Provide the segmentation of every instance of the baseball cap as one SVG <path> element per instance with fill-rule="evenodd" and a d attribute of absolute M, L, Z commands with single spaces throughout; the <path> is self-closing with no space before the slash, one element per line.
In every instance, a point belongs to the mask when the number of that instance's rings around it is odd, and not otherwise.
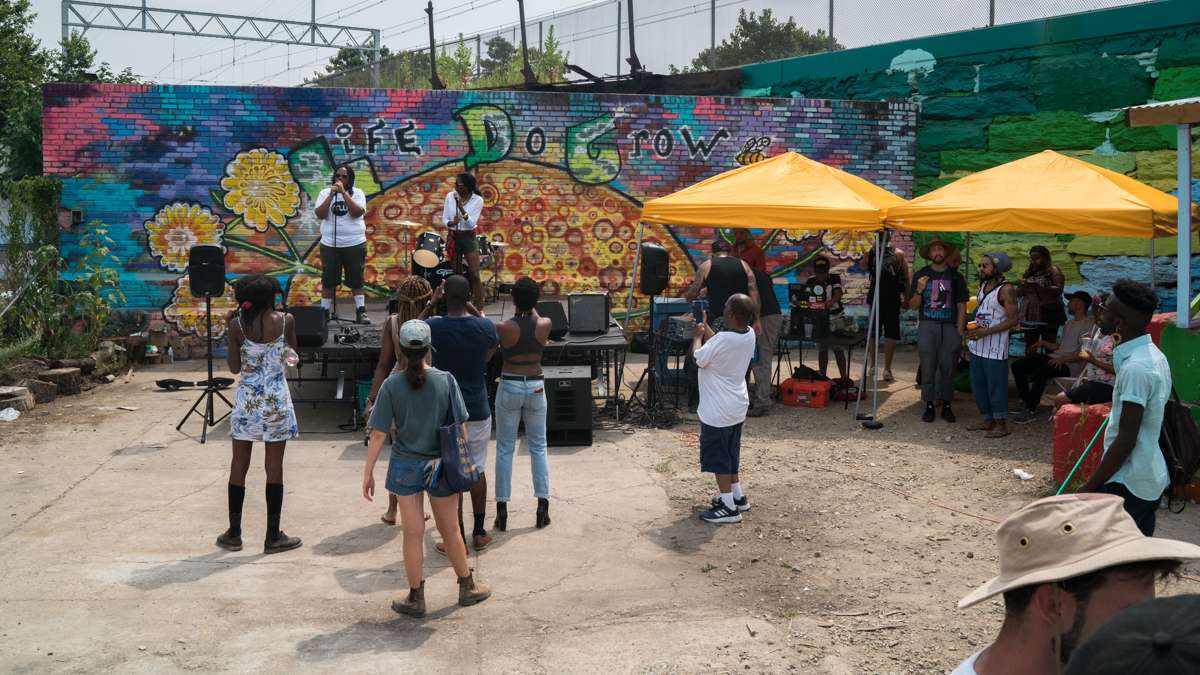
<path fill-rule="evenodd" d="M 959 601 L 958 608 L 965 608 L 1007 591 L 1027 586 L 1065 580 L 1123 564 L 1155 560 L 1200 560 L 1200 546 L 1174 540 L 1144 536 L 1123 507 L 1123 498 L 1094 492 L 1043 498 L 1020 508 L 1001 523 L 996 534 L 1000 563 L 1000 574 L 969 593 Z"/>
<path fill-rule="evenodd" d="M 1200 595 L 1190 594 L 1150 600 L 1121 611 L 1085 641 L 1074 654 L 1066 670 L 1066 675 L 1180 675 L 1200 672 Z"/>
<path fill-rule="evenodd" d="M 417 349 L 425 347 L 431 347 L 431 331 L 429 325 L 424 321 L 417 319 L 413 319 L 402 324 L 399 330 L 399 340 L 401 347 L 405 347 Z"/>

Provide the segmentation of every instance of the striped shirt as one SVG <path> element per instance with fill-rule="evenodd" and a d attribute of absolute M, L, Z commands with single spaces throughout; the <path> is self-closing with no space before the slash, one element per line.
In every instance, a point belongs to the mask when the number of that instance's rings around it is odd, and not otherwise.
<path fill-rule="evenodd" d="M 978 329 L 983 329 L 1005 322 L 1008 318 L 1008 314 L 1001 300 L 1001 290 L 1009 284 L 1002 279 L 995 287 L 987 291 L 979 301 L 975 317 L 975 322 Z M 994 333 L 982 338 L 969 341 L 968 346 L 971 354 L 983 358 L 996 360 L 1007 359 L 1009 355 L 1009 340 L 1010 332 L 1006 330 L 998 333 Z"/>

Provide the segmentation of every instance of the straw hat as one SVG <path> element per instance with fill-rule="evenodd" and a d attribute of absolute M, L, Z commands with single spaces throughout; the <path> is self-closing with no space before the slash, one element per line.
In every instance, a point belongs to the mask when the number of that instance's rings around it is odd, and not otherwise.
<path fill-rule="evenodd" d="M 1003 521 L 996 534 L 1000 560 L 1000 574 L 959 600 L 958 607 L 965 608 L 1001 593 L 1026 586 L 1065 580 L 1123 564 L 1154 560 L 1200 560 L 1200 546 L 1178 541 L 1144 536 L 1124 509 L 1122 499 L 1114 495 L 1083 493 L 1041 499 L 1024 506 Z"/>
<path fill-rule="evenodd" d="M 953 252 L 957 251 L 957 247 L 956 247 L 945 240 L 940 238 L 935 238 L 926 243 L 921 247 L 919 252 L 921 257 L 927 260 L 931 259 L 929 253 L 931 248 L 936 245 L 941 245 L 946 250 L 947 258 Z"/>

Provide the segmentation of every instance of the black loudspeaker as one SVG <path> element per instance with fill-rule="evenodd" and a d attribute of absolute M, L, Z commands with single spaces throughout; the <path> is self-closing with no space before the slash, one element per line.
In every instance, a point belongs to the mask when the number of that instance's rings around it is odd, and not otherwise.
<path fill-rule="evenodd" d="M 189 251 L 188 273 L 191 293 L 196 298 L 207 296 L 214 297 L 223 296 L 225 285 L 224 251 L 221 246 L 209 245 L 193 246 Z"/>
<path fill-rule="evenodd" d="M 303 347 L 319 347 L 325 344 L 328 332 L 327 327 L 326 312 L 322 306 L 303 306 L 289 308 L 289 312 L 294 318 L 298 346 Z"/>
<path fill-rule="evenodd" d="M 539 301 L 535 307 L 536 311 L 539 316 L 550 319 L 552 323 L 550 335 L 550 340 L 560 340 L 566 335 L 569 330 L 569 323 L 561 302 L 557 301 Z"/>
<path fill-rule="evenodd" d="M 591 394 L 591 368 L 587 366 L 544 367 L 545 391 L 547 402 L 547 417 L 546 422 L 548 446 L 592 446 L 592 422 L 593 402 Z"/>
<path fill-rule="evenodd" d="M 573 293 L 568 295 L 568 320 L 570 333 L 605 333 L 608 328 L 608 321 L 610 313 L 610 297 L 607 293 L 599 292 L 592 293 Z"/>
<path fill-rule="evenodd" d="M 642 243 L 641 248 L 641 268 L 639 282 L 639 291 L 646 295 L 659 295 L 668 288 L 670 277 L 669 256 L 665 248 L 659 245 L 651 243 Z"/>

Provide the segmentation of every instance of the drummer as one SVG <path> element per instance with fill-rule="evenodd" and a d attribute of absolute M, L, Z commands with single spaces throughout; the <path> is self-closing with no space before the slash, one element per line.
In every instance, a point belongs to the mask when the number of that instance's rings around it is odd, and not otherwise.
<path fill-rule="evenodd" d="M 484 203 L 475 176 L 467 172 L 456 175 L 454 190 L 446 196 L 443 213 L 443 222 L 450 229 L 456 255 L 466 258 L 468 269 L 466 275 L 470 281 L 476 308 L 482 308 L 484 303 L 483 290 L 480 275 L 480 255 L 476 231 Z"/>

